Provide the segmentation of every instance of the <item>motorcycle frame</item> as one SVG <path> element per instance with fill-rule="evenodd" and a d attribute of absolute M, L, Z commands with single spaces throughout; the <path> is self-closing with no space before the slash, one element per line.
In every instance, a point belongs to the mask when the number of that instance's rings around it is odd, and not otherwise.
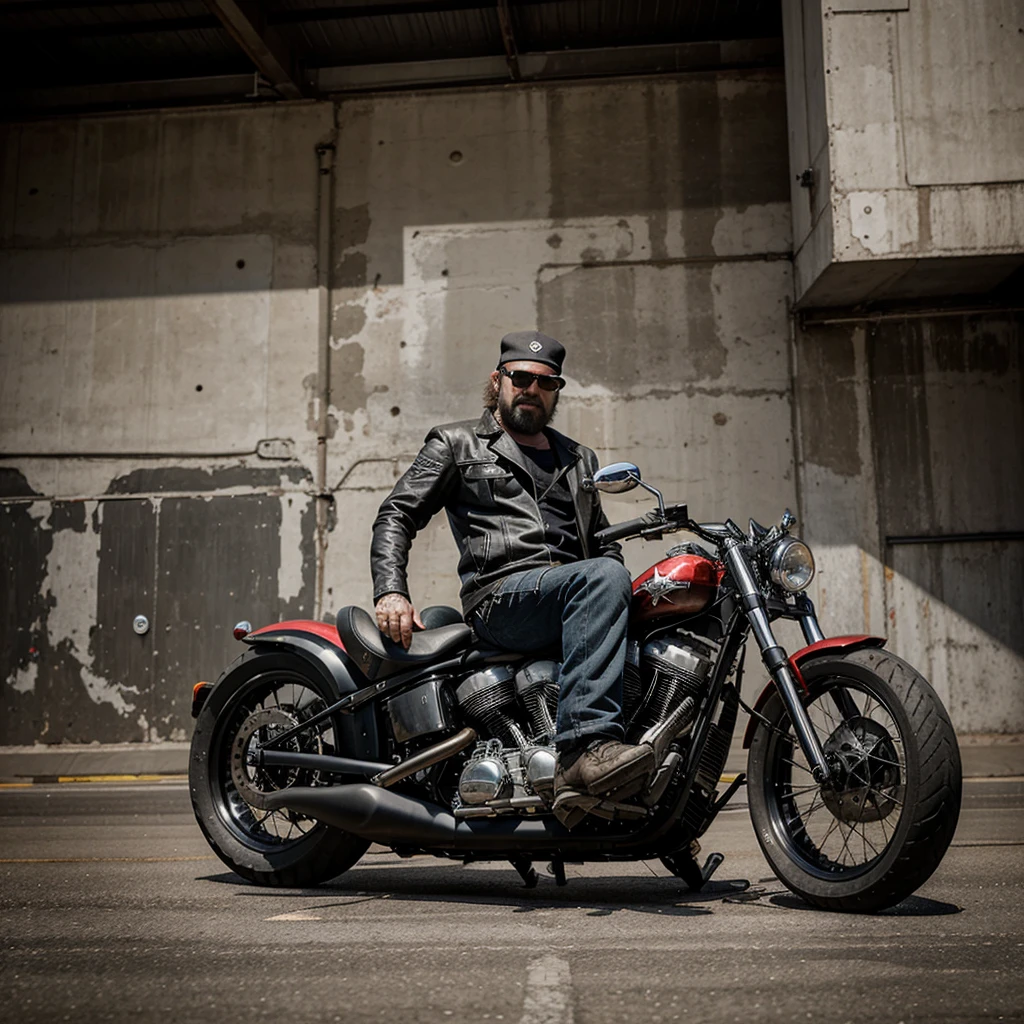
<path fill-rule="evenodd" d="M 321 722 L 338 715 L 356 715 L 375 708 L 372 716 L 376 722 L 385 700 L 414 687 L 432 675 L 465 672 L 490 663 L 525 660 L 529 655 L 474 649 L 360 687 L 361 674 L 346 653 L 318 629 L 315 634 L 304 631 L 301 623 L 288 623 L 288 630 L 273 627 L 245 638 L 255 648 L 300 650 L 307 656 L 314 655 L 338 674 L 343 669 L 343 682 L 353 688 L 307 720 L 277 736 L 260 750 L 259 763 L 266 766 L 289 766 L 375 779 L 393 765 L 383 761 L 383 743 L 378 739 L 376 757 L 364 748 L 364 759 L 305 754 L 279 749 L 292 737 Z M 713 803 L 695 834 L 681 833 L 679 829 L 695 783 L 712 725 L 718 721 L 728 680 L 735 668 L 737 696 L 742 676 L 742 653 L 749 634 L 749 615 L 734 606 L 724 628 L 720 648 L 711 673 L 709 683 L 694 720 L 695 726 L 677 784 L 657 813 L 637 825 L 629 822 L 600 836 L 558 837 L 557 847 L 564 852 L 585 852 L 588 857 L 614 856 L 631 858 L 657 856 L 670 852 L 702 834 L 742 782 L 734 782 L 725 795 Z M 505 831 L 510 819 L 477 819 L 476 829 L 486 829 L 486 823 L 500 822 L 496 831 Z M 695 616 L 681 616 L 661 625 L 670 628 Z M 803 606 L 798 614 L 813 616 L 813 606 Z M 537 838 L 523 837 L 535 849 Z"/>
<path fill-rule="evenodd" d="M 884 644 L 883 638 L 865 636 L 825 638 L 811 600 L 801 593 L 786 601 L 763 595 L 756 579 L 753 548 L 735 524 L 701 526 L 689 520 L 684 524 L 665 524 L 666 530 L 683 527 L 716 544 L 727 573 L 721 587 L 734 602 L 728 611 L 710 680 L 694 720 L 694 729 L 678 782 L 672 783 L 658 812 L 638 823 L 622 823 L 600 836 L 543 837 L 523 835 L 521 844 L 510 834 L 509 825 L 517 820 L 501 816 L 475 819 L 474 829 L 494 831 L 482 845 L 488 856 L 504 832 L 511 848 L 584 853 L 590 858 L 619 857 L 630 859 L 662 855 L 701 835 L 742 782 L 742 774 L 712 806 L 694 835 L 679 832 L 712 727 L 720 717 L 729 677 L 736 670 L 735 691 L 739 698 L 743 658 L 749 636 L 753 635 L 770 680 L 756 703 L 743 740 L 748 748 L 761 708 L 775 688 L 779 691 L 816 781 L 826 785 L 831 772 L 802 702 L 807 690 L 798 666 L 808 658 Z M 397 757 L 386 763 L 381 727 L 383 702 L 439 674 L 457 674 L 495 663 L 519 662 L 533 656 L 512 652 L 472 648 L 375 682 L 367 681 L 326 623 L 294 621 L 267 627 L 243 637 L 254 650 L 290 650 L 315 666 L 321 677 L 327 676 L 336 699 L 310 718 L 275 737 L 258 752 L 259 765 L 288 766 L 366 778 L 380 785 L 381 774 L 404 761 Z M 355 758 L 305 754 L 280 749 L 289 739 L 325 720 L 337 716 L 358 716 L 365 739 Z M 776 640 L 770 623 L 779 617 L 797 620 L 808 645 L 789 656 Z M 708 610 L 661 620 L 655 632 L 686 625 L 709 614 Z"/>

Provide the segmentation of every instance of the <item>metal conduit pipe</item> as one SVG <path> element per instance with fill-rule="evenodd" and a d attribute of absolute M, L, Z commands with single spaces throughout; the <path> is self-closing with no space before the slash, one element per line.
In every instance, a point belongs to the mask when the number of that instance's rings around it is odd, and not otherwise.
<path fill-rule="evenodd" d="M 329 420 L 331 307 L 330 302 L 331 236 L 333 201 L 334 164 L 336 149 L 335 141 L 317 144 L 317 274 L 318 320 L 317 417 L 316 497 L 316 578 L 314 615 L 317 620 L 322 618 L 329 506 L 332 499 L 327 483 L 327 440 Z M 337 135 L 337 127 L 335 123 L 335 140 Z"/>

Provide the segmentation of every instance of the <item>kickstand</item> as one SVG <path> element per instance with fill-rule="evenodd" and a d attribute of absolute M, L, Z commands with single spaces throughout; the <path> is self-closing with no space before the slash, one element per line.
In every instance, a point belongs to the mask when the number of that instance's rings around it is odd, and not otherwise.
<path fill-rule="evenodd" d="M 553 857 L 548 869 L 554 877 L 556 886 L 563 887 L 567 885 L 567 881 L 565 873 L 564 862 L 562 858 L 558 857 Z"/>
<path fill-rule="evenodd" d="M 538 883 L 538 876 L 536 871 L 532 865 L 532 861 L 525 857 L 512 857 L 509 862 L 519 874 L 523 881 L 525 888 L 532 889 L 536 887 Z"/>
<path fill-rule="evenodd" d="M 675 874 L 685 882 L 691 891 L 699 892 L 723 862 L 725 857 L 720 853 L 714 852 L 708 855 L 702 869 L 694 857 L 700 850 L 699 844 L 693 843 L 691 849 L 682 849 L 665 858 L 665 862 Z"/>

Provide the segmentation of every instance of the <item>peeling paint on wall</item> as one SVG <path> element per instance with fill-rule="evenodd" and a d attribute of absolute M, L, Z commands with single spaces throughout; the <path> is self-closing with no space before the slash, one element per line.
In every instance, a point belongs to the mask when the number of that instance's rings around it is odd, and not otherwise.
<path fill-rule="evenodd" d="M 281 504 L 279 533 L 281 549 L 277 580 L 278 588 L 277 599 L 284 603 L 289 603 L 300 596 L 303 590 L 306 538 L 303 533 L 303 516 L 305 511 L 306 501 L 295 495 L 282 495 L 280 499 Z"/>
<path fill-rule="evenodd" d="M 97 574 L 103 506 L 91 501 L 77 506 L 90 514 L 98 512 L 96 528 L 77 530 L 73 525 L 63 529 L 53 525 L 53 543 L 46 565 L 46 575 L 43 582 L 50 604 L 46 625 L 50 644 L 65 651 L 77 664 L 77 670 L 89 699 L 98 704 L 109 704 L 119 715 L 126 716 L 135 710 L 135 705 L 130 699 L 134 688 L 128 683 L 107 680 L 94 672 L 88 653 L 91 633 L 96 618 L 97 598 Z M 63 518 L 57 504 L 50 522 Z"/>

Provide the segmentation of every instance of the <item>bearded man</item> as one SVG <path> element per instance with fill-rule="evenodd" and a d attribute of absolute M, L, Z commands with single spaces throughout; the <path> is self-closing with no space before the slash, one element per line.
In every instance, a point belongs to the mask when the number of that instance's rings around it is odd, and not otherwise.
<path fill-rule="evenodd" d="M 537 331 L 521 331 L 502 337 L 498 363 L 485 388 L 485 410 L 480 418 L 432 428 L 414 462 L 382 504 L 374 524 L 371 557 L 377 625 L 384 635 L 408 648 L 414 626 L 423 627 L 410 598 L 406 572 L 410 543 L 436 513 L 445 508 L 458 549 L 463 614 L 482 643 L 523 654 L 560 645 L 562 654 L 556 727 L 555 814 L 570 827 L 603 797 L 613 794 L 654 770 L 651 746 L 625 744 L 620 709 L 631 582 L 617 543 L 600 544 L 595 535 L 608 524 L 595 491 L 584 485 L 598 467 L 595 453 L 549 427 L 565 380 L 560 375 L 566 350 L 559 342 Z"/>

